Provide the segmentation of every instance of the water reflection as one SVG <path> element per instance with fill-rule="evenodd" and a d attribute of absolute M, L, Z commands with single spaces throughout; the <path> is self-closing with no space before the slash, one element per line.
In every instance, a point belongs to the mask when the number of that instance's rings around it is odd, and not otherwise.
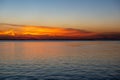
<path fill-rule="evenodd" d="M 119 54 L 120 50 L 119 49 L 120 47 L 119 42 L 85 42 L 87 41 L 79 42 L 56 42 L 58 41 L 54 42 L 49 42 L 45 41 L 35 42 L 30 41 L 28 42 L 19 42 L 15 41 L 17 42 L 0 42 L 0 53 L 1 57 L 0 59 L 3 60 L 35 60 L 44 59 L 42 58 L 46 59 L 61 58 L 68 57 L 84 59 L 96 59 L 94 58 L 98 59 L 103 58 L 101 59 L 106 59 L 106 60 L 110 58 L 111 59 L 119 59 Z"/>
<path fill-rule="evenodd" d="M 28 76 L 31 76 L 31 78 L 47 80 L 48 79 L 59 79 L 68 80 L 72 79 L 81 80 L 79 79 L 91 80 L 91 78 L 97 79 L 107 77 L 104 79 L 106 79 L 110 80 L 114 75 L 115 79 L 120 79 L 118 76 L 120 73 L 120 58 L 119 60 L 120 54 L 120 42 L 118 41 L 107 41 L 109 42 L 103 41 L 98 41 L 94 42 L 90 41 L 53 41 L 40 41 L 36 42 L 32 41 L 28 41 L 24 42 L 20 41 L 1 41 L 0 44 L 0 80 L 4 75 L 6 80 L 9 76 L 12 80 L 17 77 L 20 78 L 19 76 L 25 76 L 21 79 L 25 78 L 25 80 L 29 79 L 30 77 Z"/>

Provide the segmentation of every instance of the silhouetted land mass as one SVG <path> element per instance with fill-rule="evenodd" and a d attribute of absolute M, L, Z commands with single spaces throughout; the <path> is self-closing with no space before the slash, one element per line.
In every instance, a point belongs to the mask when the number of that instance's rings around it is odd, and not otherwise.
<path fill-rule="evenodd" d="M 89 40 L 93 41 L 96 40 L 120 40 L 120 37 L 113 37 L 115 38 L 111 37 L 105 37 L 104 35 L 104 37 L 90 38 L 41 38 L 43 39 L 39 38 L 41 39 L 37 38 L 25 38 L 11 37 L 0 37 L 0 40 Z"/>
<path fill-rule="evenodd" d="M 0 40 L 120 40 L 120 34 L 118 33 L 113 33 L 115 34 L 111 33 L 108 34 L 109 33 L 107 33 L 105 34 L 100 34 L 89 36 L 85 37 L 87 36 L 83 37 L 76 37 L 62 36 L 46 36 L 48 35 L 44 36 L 39 36 L 41 37 L 37 36 L 38 37 L 30 36 L 16 36 L 4 35 L 0 35 Z"/>

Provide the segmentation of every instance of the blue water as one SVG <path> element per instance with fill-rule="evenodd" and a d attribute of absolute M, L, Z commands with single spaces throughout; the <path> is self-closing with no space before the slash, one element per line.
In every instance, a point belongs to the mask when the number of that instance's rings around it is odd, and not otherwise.
<path fill-rule="evenodd" d="M 0 44 L 0 80 L 120 80 L 120 41 L 1 41 Z"/>

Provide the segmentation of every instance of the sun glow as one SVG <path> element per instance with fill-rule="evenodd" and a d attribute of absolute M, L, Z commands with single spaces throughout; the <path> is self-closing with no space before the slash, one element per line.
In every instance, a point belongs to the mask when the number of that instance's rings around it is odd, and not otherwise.
<path fill-rule="evenodd" d="M 8 35 L 15 36 L 15 31 L 11 29 L 11 30 L 4 31 L 0 32 L 0 35 Z"/>
<path fill-rule="evenodd" d="M 22 31 L 22 34 L 37 35 L 47 35 L 58 34 L 62 32 L 62 30 L 58 28 L 59 29 L 55 28 L 41 27 L 29 26 L 25 26 L 24 28 L 23 26 L 21 33 Z"/>
<path fill-rule="evenodd" d="M 68 38 L 66 39 L 71 38 L 76 38 L 88 36 L 94 33 L 84 31 L 84 30 L 73 29 L 69 28 L 65 28 L 51 27 L 36 26 L 21 26 L 21 27 L 16 29 L 12 28 L 7 30 L 1 31 L 0 32 L 0 36 L 8 36 L 6 37 L 12 36 L 16 38 L 16 36 L 19 40 L 19 38 L 26 39 L 63 39 Z"/>

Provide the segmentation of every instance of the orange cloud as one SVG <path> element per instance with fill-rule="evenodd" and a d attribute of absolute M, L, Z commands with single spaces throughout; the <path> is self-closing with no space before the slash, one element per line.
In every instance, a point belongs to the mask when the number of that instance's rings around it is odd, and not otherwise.
<path fill-rule="evenodd" d="M 0 33 L 0 39 L 39 39 L 37 40 L 44 39 L 107 39 L 111 38 L 110 39 L 114 38 L 115 39 L 119 39 L 119 34 L 117 33 L 118 34 L 114 34 L 114 36 L 110 34 L 109 36 L 109 34 L 105 35 L 91 32 L 83 30 L 68 28 L 63 28 L 51 27 L 35 26 L 31 26 L 19 25 L 21 26 L 17 25 L 18 26 L 14 25 L 10 25 L 10 26 L 14 26 L 14 28 L 11 27 L 11 28 L 5 30 L 1 30 Z M 20 28 L 15 28 L 15 26 L 18 27 Z M 10 24 L 5 25 L 7 26 Z"/>
<path fill-rule="evenodd" d="M 47 38 L 49 39 L 50 37 L 53 38 L 51 37 L 57 38 L 61 38 L 59 37 L 63 38 L 67 37 L 65 38 L 76 38 L 74 37 L 78 38 L 79 37 L 91 35 L 93 33 L 85 31 L 76 29 L 61 28 L 51 27 L 47 27 L 33 26 L 22 26 L 22 27 L 16 30 L 17 29 L 13 29 L 5 30 L 0 32 L 0 35 L 15 36 L 19 37 L 17 36 L 24 37 L 39 38 L 44 38 L 42 37 Z"/>

